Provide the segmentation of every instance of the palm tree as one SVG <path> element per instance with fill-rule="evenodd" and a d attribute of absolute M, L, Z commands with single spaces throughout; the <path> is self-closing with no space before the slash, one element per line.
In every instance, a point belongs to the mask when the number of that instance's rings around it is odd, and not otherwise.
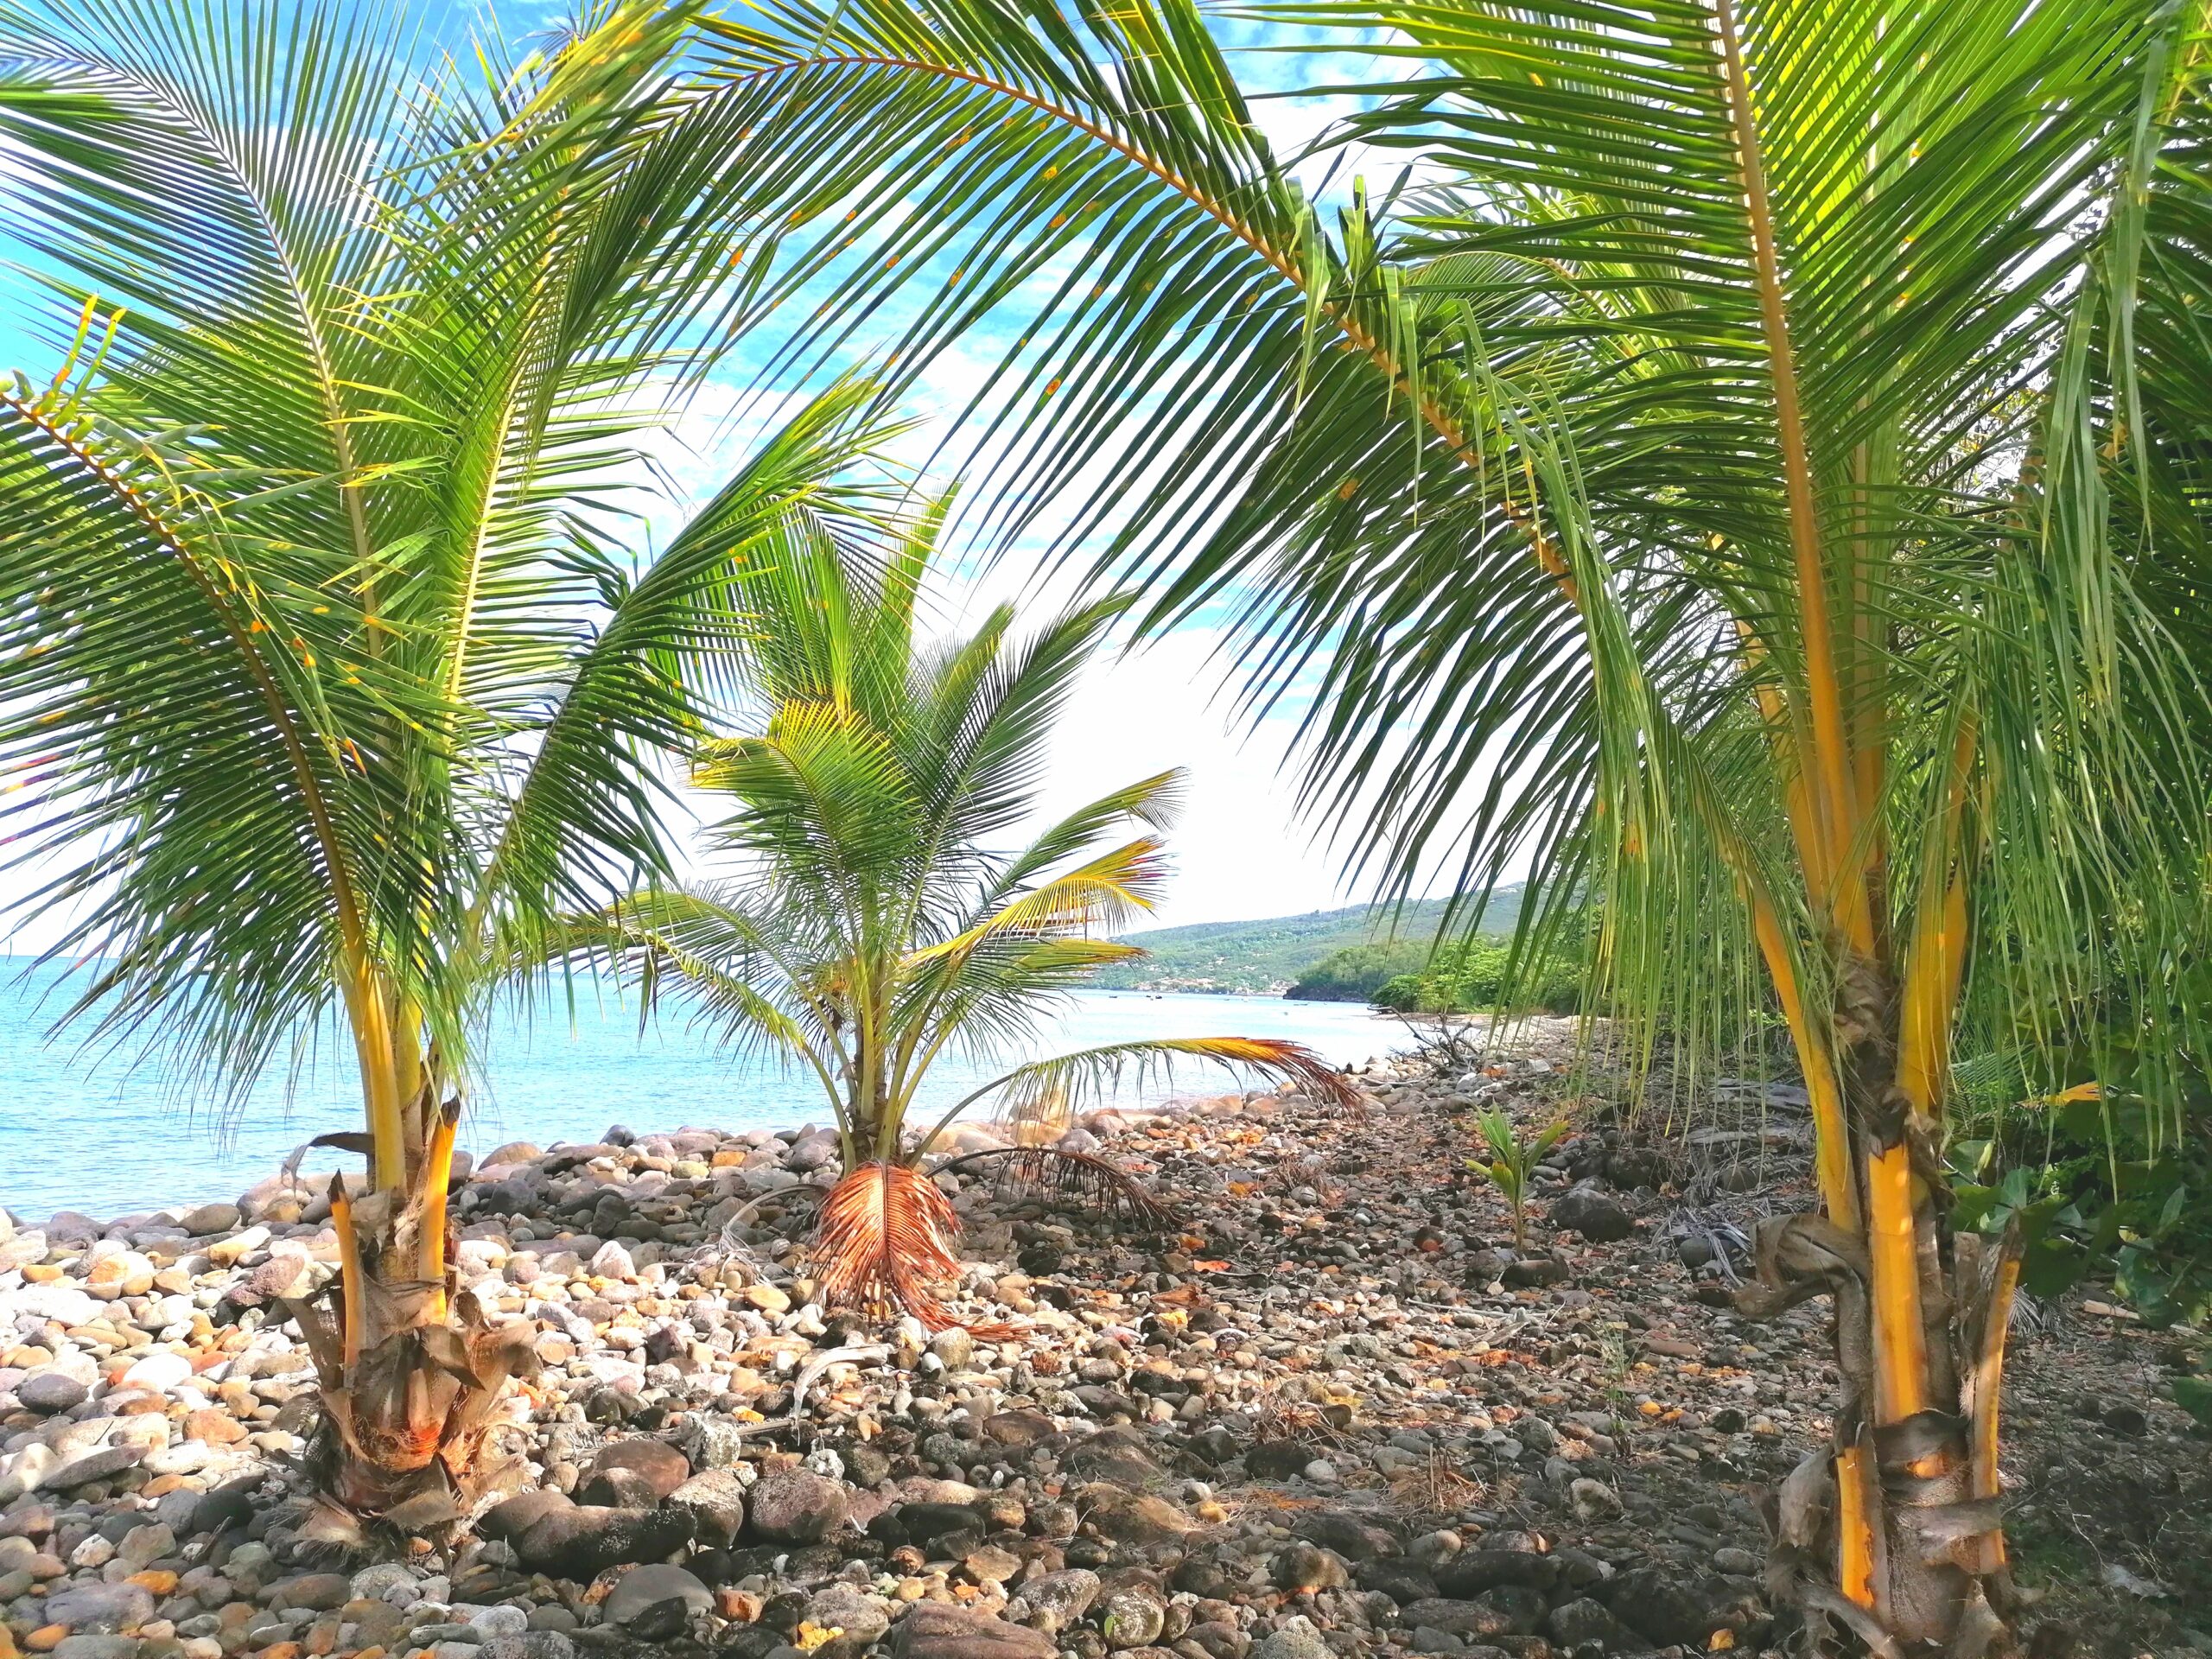
<path fill-rule="evenodd" d="M 637 979 L 650 1002 L 671 987 L 724 1042 L 774 1053 L 818 1081 L 842 1139 L 843 1178 L 823 1198 L 816 1243 L 826 1295 L 870 1306 L 901 1306 L 940 1325 L 956 1322 L 931 1288 L 955 1274 L 952 1207 L 919 1166 L 960 1112 L 989 1101 L 1014 1117 L 1052 1116 L 1116 1078 L 1197 1058 L 1295 1080 L 1323 1097 L 1357 1106 L 1352 1086 L 1310 1050 L 1278 1039 L 1223 1037 L 1126 1042 L 1025 1061 L 967 1093 L 918 1137 L 906 1131 L 931 1069 L 950 1054 L 983 1059 L 1024 1046 L 1038 1021 L 1097 967 L 1143 956 L 1141 948 L 1101 937 L 1152 907 L 1166 872 L 1161 839 L 1180 781 L 1172 771 L 1133 782 L 1015 841 L 1036 815 L 1053 725 L 1081 668 L 1123 605 L 1113 600 L 1065 612 L 1027 640 L 1015 637 L 1012 607 L 995 607 L 972 634 L 933 645 L 917 639 L 917 604 L 944 514 L 941 502 L 921 518 L 887 563 L 817 538 L 772 563 L 747 563 L 736 580 L 753 628 L 744 646 L 755 706 L 743 734 L 708 743 L 694 765 L 694 783 L 732 805 L 715 836 L 734 874 L 719 884 L 627 898 L 575 925 L 573 950 Z M 1114 1181 L 1111 1166 L 1079 1159 L 1086 1175 Z M 1115 844 L 1128 824 L 1146 832 Z"/>
<path fill-rule="evenodd" d="M 71 1016 L 163 1043 L 179 1065 L 241 1087 L 334 1016 L 350 1039 L 365 1112 L 366 1180 L 329 1189 L 342 1266 L 325 1305 L 294 1306 L 321 1376 L 326 1490 L 344 1508 L 419 1529 L 453 1517 L 498 1467 L 485 1446 L 503 1386 L 531 1350 L 454 1287 L 446 1201 L 473 1030 L 500 970 L 556 917 L 664 867 L 656 759 L 700 740 L 732 638 L 731 572 L 791 536 L 870 536 L 877 503 L 843 476 L 881 434 L 855 416 L 865 389 L 842 387 L 772 436 L 654 558 L 631 557 L 618 495 L 657 397 L 707 359 L 669 332 L 670 312 L 724 281 L 726 249 L 677 238 L 613 194 L 532 216 L 506 207 L 532 195 L 532 151 L 480 149 L 537 90 L 527 74 L 471 86 L 458 70 L 416 67 L 376 8 L 257 3 L 16 5 L 0 3 L 0 110 L 16 234 L 82 321 L 57 372 L 0 391 L 0 730 L 16 841 L 54 873 L 30 902 L 73 917 L 57 950 L 94 964 Z M 632 175 L 655 194 L 690 162 L 669 154 Z"/>
<path fill-rule="evenodd" d="M 1449 842 L 1476 892 L 1524 859 L 1538 869 L 1521 944 L 1529 960 L 1584 901 L 1603 916 L 1598 968 L 1618 1010 L 1687 1032 L 1712 1029 L 1763 971 L 1812 1095 L 1821 1214 L 1780 1219 L 1760 1241 L 1768 1303 L 1833 1294 L 1841 1382 L 1834 1444 L 1784 1486 L 1776 1570 L 1821 1624 L 1886 1656 L 1922 1643 L 1974 1655 L 2005 1640 L 2011 1594 L 1999 1521 L 1998 1395 L 2018 1246 L 1954 1233 L 1940 1165 L 1952 1033 L 1974 997 L 2088 1008 L 2188 957 L 2202 931 L 2202 698 L 2173 636 L 2159 550 L 2201 548 L 2202 384 L 2186 370 L 2204 279 L 2202 8 L 2133 0 L 1647 0 L 1534 10 L 1484 0 L 1315 0 L 1251 9 L 1383 60 L 1389 71 L 1321 148 L 1355 141 L 1404 156 L 1407 180 L 1380 201 L 1332 180 L 1325 213 L 1270 149 L 1203 22 L 1187 1 L 774 0 L 759 8 L 629 7 L 561 75 L 589 108 L 576 186 L 677 131 L 726 156 L 726 176 L 685 207 L 747 239 L 766 302 L 804 291 L 813 303 L 788 361 L 836 352 L 897 316 L 887 358 L 912 373 L 986 319 L 1010 341 L 976 404 L 995 460 L 979 481 L 1004 533 L 1051 517 L 1071 549 L 1113 532 L 1096 571 L 1145 578 L 1150 626 L 1242 599 L 1256 700 L 1313 674 L 1311 804 L 1364 818 L 1370 872 L 1401 890 Z M 2144 1035 L 2172 1062 L 2187 1021 Z"/>

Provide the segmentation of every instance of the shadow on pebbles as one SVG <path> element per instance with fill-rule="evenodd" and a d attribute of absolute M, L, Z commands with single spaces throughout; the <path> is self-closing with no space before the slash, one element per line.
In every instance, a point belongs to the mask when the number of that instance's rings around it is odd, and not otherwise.
<path fill-rule="evenodd" d="M 1764 1595 L 1758 1497 L 1827 1433 L 1822 1308 L 1752 1326 L 1725 1306 L 1742 1237 L 1759 1208 L 1804 1203 L 1803 1145 L 1787 1090 L 1732 1084 L 1744 1128 L 1663 1145 L 1592 1109 L 1540 1171 L 1527 1243 L 1516 1248 L 1501 1198 L 1464 1168 L 1478 1105 L 1548 1122 L 1570 1090 L 1571 1027 L 1532 1021 L 1510 1057 L 1369 1071 L 1374 1106 L 1356 1120 L 1280 1092 L 1086 1116 L 1067 1144 L 1109 1153 L 1174 1206 L 1166 1234 L 1137 1238 L 984 1174 L 943 1176 L 968 1223 L 956 1312 L 1020 1332 L 1000 1343 L 823 1310 L 789 1240 L 836 1165 L 825 1133 L 610 1132 L 599 1144 L 492 1151 L 456 1197 L 461 1276 L 490 1310 L 534 1325 L 543 1372 L 509 1414 L 516 1484 L 461 1541 L 397 1540 L 381 1561 L 315 1543 L 293 1462 L 314 1420 L 308 1360 L 272 1300 L 311 1291 L 334 1271 L 323 1174 L 272 1179 L 231 1205 L 0 1228 L 0 1659 L 429 1655 L 434 1659 L 572 1659 L 594 1650 L 925 1659 L 1298 1659 L 1405 1651 L 1536 1659 L 1777 1648 L 1795 1627 Z M 2113 1653 L 2190 1649 L 2187 1596 L 2142 1560 L 2132 1589 L 2061 1571 L 2058 1605 Z M 2019 1359 L 2027 1415 L 2126 1440 L 2149 1487 L 2206 1459 L 2149 1389 L 2126 1423 L 2081 1426 L 2031 1340 Z"/>

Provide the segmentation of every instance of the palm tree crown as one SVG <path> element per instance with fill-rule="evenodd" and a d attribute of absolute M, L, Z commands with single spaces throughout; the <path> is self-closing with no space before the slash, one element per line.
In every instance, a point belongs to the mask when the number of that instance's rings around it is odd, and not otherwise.
<path fill-rule="evenodd" d="M 369 1180 L 333 1191 L 344 1289 L 334 1309 L 299 1311 L 322 1370 L 340 1494 L 359 1509 L 461 1509 L 490 1406 L 528 1347 L 455 1310 L 445 1197 L 471 1033 L 500 973 L 556 918 L 666 867 L 656 758 L 696 744 L 727 678 L 735 563 L 805 523 L 824 536 L 872 536 L 877 502 L 846 475 L 880 433 L 857 416 L 865 389 L 840 387 L 766 442 L 653 558 L 632 557 L 618 495 L 659 404 L 709 361 L 674 320 L 728 281 L 725 250 L 610 196 L 533 209 L 556 151 L 493 144 L 543 83 L 529 72 L 424 72 L 375 7 L 207 0 L 174 6 L 0 3 L 0 105 L 16 230 L 82 322 L 59 372 L 0 390 L 0 760 L 35 784 L 7 802 L 22 847 L 61 866 L 34 902 L 73 909 L 62 949 L 97 963 L 74 1012 L 167 1038 L 187 1066 L 243 1083 L 338 1011 L 360 1071 Z M 632 175 L 655 195 L 697 159 L 664 154 Z"/>
<path fill-rule="evenodd" d="M 1113 599 L 1064 613 L 1028 639 L 1016 637 L 1012 607 L 995 607 L 973 633 L 932 646 L 916 638 L 917 605 L 943 512 L 933 506 L 887 561 L 872 564 L 823 538 L 787 542 L 775 562 L 747 564 L 736 581 L 748 607 L 745 651 L 757 702 L 749 733 L 703 746 L 693 781 L 734 809 L 712 833 L 734 874 L 712 886 L 626 899 L 575 928 L 569 942 L 660 985 L 677 980 L 728 1040 L 777 1049 L 817 1077 L 845 1141 L 849 1166 L 919 1155 L 900 1138 L 926 1073 L 948 1051 L 981 1058 L 1022 1048 L 1040 1017 L 1096 967 L 1143 954 L 1105 936 L 1153 906 L 1166 874 L 1162 842 L 1180 779 L 1172 771 L 1135 781 L 1033 829 L 1052 731 L 1080 669 L 1124 606 Z M 1019 1065 L 959 1103 L 995 1096 L 1011 1111 L 1102 1080 L 1119 1067 L 1192 1055 L 1328 1079 L 1328 1070 L 1291 1046 L 1234 1038 L 1122 1045 Z"/>

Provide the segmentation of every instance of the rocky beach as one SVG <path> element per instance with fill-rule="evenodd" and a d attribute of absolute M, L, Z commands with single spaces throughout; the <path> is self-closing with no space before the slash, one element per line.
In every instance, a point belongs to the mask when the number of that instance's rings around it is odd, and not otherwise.
<path fill-rule="evenodd" d="M 1309 1659 L 1402 1652 L 1535 1659 L 1786 1649 L 1796 1627 L 1766 1586 L 1761 1499 L 1827 1432 L 1825 1305 L 1753 1324 L 1731 1301 L 1758 1215 L 1810 1204 L 1802 1098 L 1784 1084 L 1707 1078 L 1697 1113 L 1576 1061 L 1572 1022 L 1534 1020 L 1504 1050 L 1399 1061 L 1360 1076 L 1373 1104 L 1357 1118 L 1279 1090 L 1085 1115 L 1065 1144 L 1113 1159 L 1167 1207 L 1165 1224 L 1143 1228 L 1023 1184 L 1017 1160 L 985 1160 L 938 1176 L 963 1216 L 964 1275 L 950 1305 L 979 1332 L 867 1319 L 816 1302 L 801 1243 L 810 1201 L 836 1178 L 836 1141 L 823 1130 L 610 1129 L 597 1144 L 488 1149 L 454 1192 L 461 1283 L 493 1319 L 527 1322 L 539 1368 L 504 1408 L 510 1487 L 458 1538 L 362 1537 L 312 1503 L 301 1460 L 314 1420 L 314 1371 L 283 1300 L 312 1294 L 336 1268 L 325 1172 L 273 1175 L 230 1203 L 103 1220 L 68 1212 L 0 1226 L 0 1657 L 566 1659 L 634 1651 L 924 1659 Z M 2176 1345 L 2087 1292 L 2028 1313 L 2010 1372 L 2012 1541 L 2024 1581 L 2050 1592 L 2031 1621 L 2107 1656 L 2212 1651 L 2211 1447 L 2162 1386 Z M 1520 1249 L 1501 1195 L 1465 1166 L 1479 1107 L 1538 1128 L 1566 1112 L 1573 1127 L 1540 1167 Z M 1001 1145 L 988 1127 L 963 1126 L 950 1155 Z"/>

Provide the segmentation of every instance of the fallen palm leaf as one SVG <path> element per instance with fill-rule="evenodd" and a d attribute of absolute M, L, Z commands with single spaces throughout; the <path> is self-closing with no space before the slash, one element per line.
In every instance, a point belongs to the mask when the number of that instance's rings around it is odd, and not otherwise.
<path fill-rule="evenodd" d="M 1112 1221 L 1156 1232 L 1172 1223 L 1172 1212 L 1112 1160 L 1093 1154 L 1049 1147 L 1019 1147 L 987 1149 L 953 1159 L 940 1167 L 950 1172 L 988 1168 L 993 1195 L 1001 1201 L 1033 1195 L 1096 1211 Z"/>
<path fill-rule="evenodd" d="M 811 1253 L 819 1268 L 818 1288 L 824 1300 L 880 1312 L 898 1308 L 940 1330 L 957 1324 L 988 1340 L 1006 1340 L 1018 1334 L 1016 1327 L 965 1320 L 944 1307 L 935 1287 L 957 1278 L 960 1266 L 950 1248 L 960 1225 L 950 1201 L 929 1178 L 907 1165 L 880 1161 L 861 1166 L 840 1180 L 823 1200 Z"/>

